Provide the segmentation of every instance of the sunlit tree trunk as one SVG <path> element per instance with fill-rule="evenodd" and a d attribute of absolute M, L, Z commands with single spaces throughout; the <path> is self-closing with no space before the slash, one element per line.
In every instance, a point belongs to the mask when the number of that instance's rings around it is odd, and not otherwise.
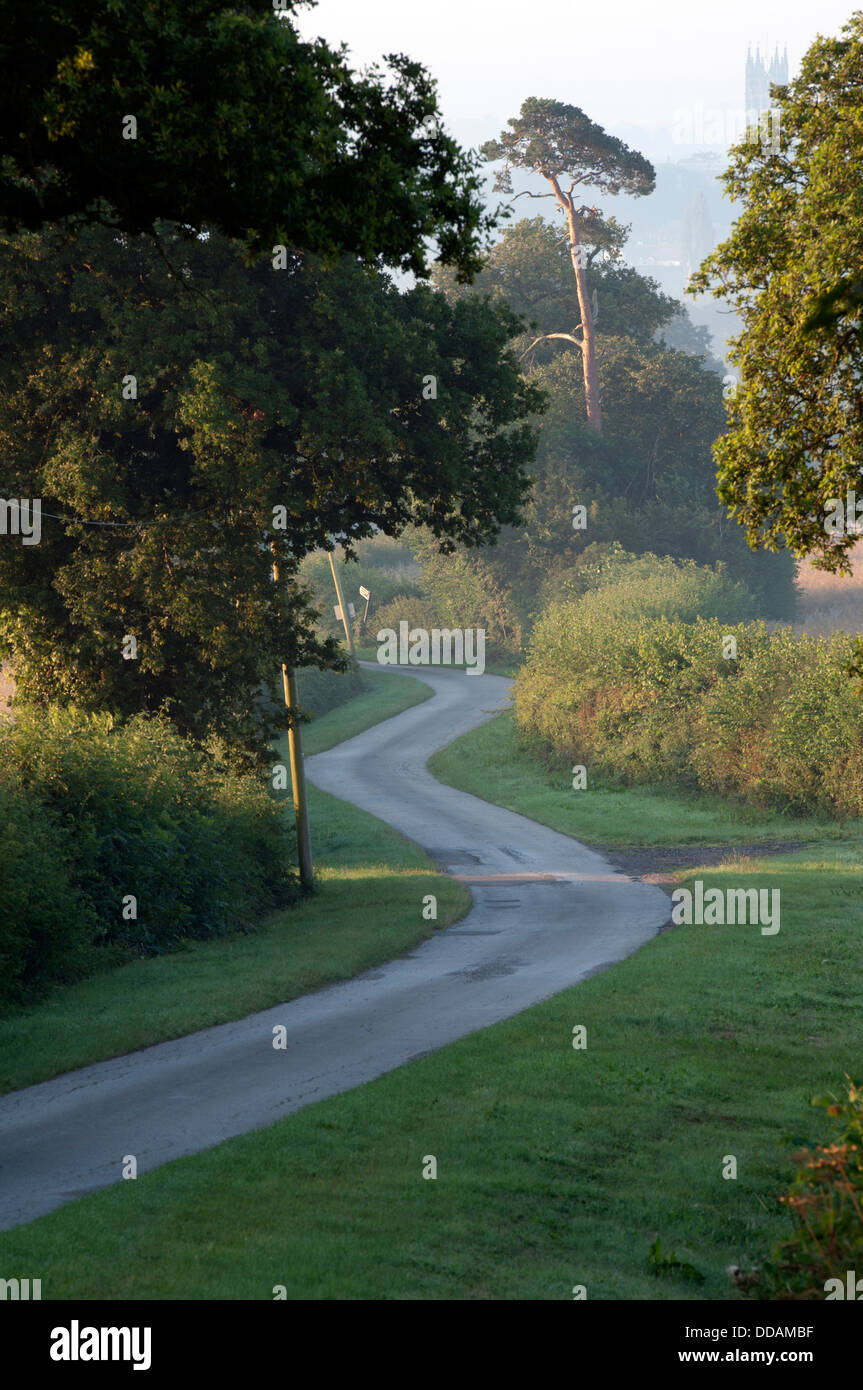
<path fill-rule="evenodd" d="M 570 239 L 570 253 L 575 275 L 581 322 L 582 342 L 581 346 L 587 415 L 589 425 L 601 434 L 602 424 L 598 371 L 595 346 L 594 319 L 587 286 L 584 257 L 579 238 L 577 220 L 570 197 L 567 217 Z"/>
<path fill-rule="evenodd" d="M 602 429 L 602 420 L 595 343 L 594 317 L 588 292 L 586 272 L 586 259 L 580 240 L 577 215 L 572 194 L 563 191 L 556 176 L 547 176 L 552 186 L 556 200 L 566 214 L 569 237 L 571 259 L 575 276 L 581 321 L 580 326 L 582 336 L 577 345 L 581 349 L 588 424 L 599 434 Z"/>

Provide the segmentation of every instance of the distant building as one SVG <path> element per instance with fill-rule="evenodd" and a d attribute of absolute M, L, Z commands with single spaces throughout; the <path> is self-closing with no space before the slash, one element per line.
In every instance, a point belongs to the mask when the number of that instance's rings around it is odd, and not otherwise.
<path fill-rule="evenodd" d="M 747 52 L 745 80 L 745 108 L 747 119 L 747 125 L 757 124 L 762 113 L 767 111 L 771 108 L 770 89 L 771 84 L 787 85 L 789 74 L 787 44 L 780 59 L 778 44 L 768 66 L 766 60 L 762 58 L 758 46 L 754 58 L 751 56 L 751 44 Z"/>

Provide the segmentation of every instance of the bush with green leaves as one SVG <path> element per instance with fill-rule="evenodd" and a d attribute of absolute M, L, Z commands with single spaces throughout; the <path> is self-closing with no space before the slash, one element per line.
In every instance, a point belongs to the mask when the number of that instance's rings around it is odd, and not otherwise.
<path fill-rule="evenodd" d="M 594 618 L 615 623 L 624 615 L 628 617 L 677 619 L 690 622 L 699 617 L 714 618 L 732 625 L 757 616 L 756 600 L 745 586 L 731 578 L 721 563 L 714 567 L 700 566 L 691 560 L 676 560 L 669 556 L 658 557 L 649 553 L 635 556 L 613 547 L 585 571 L 591 585 L 580 601 L 579 620 Z"/>
<path fill-rule="evenodd" d="M 355 670 L 337 671 L 307 667 L 298 669 L 296 673 L 298 698 L 303 712 L 313 718 L 318 717 L 340 706 L 367 689 L 361 673 Z M 279 697 L 283 699 L 282 691 Z"/>
<path fill-rule="evenodd" d="M 73 979 L 87 973 L 91 963 L 90 945 L 100 937 L 95 913 L 73 878 L 74 838 L 48 809 L 21 787 L 14 768 L 4 764 L 0 770 L 0 844 L 4 869 L 0 877 L 0 1000 L 25 998 L 33 982 L 48 978 Z"/>
<path fill-rule="evenodd" d="M 746 614 L 746 595 L 720 572 L 661 560 L 648 566 L 645 556 L 633 566 L 621 565 L 618 577 L 571 601 L 552 605 L 535 628 L 527 662 L 516 683 L 516 714 L 522 734 L 541 756 L 589 766 L 597 773 L 624 783 L 654 783 L 741 796 L 761 806 L 797 814 L 820 812 L 841 818 L 863 815 L 863 704 L 847 675 L 853 640 L 842 633 L 826 638 L 797 637 L 787 628 L 770 633 L 762 622 L 740 622 Z"/>
<path fill-rule="evenodd" d="M 750 1298 L 758 1300 L 804 1300 L 848 1298 L 848 1275 L 853 1271 L 854 1284 L 863 1271 L 863 1089 L 847 1077 L 847 1100 L 831 1095 L 812 1098 L 812 1105 L 823 1108 L 834 1121 L 835 1133 L 831 1142 L 808 1146 L 793 1156 L 798 1168 L 788 1192 L 779 1199 L 791 1215 L 793 1235 L 777 1244 L 762 1265 L 751 1270 L 732 1269 L 733 1282 Z M 859 1298 L 855 1288 L 850 1297 Z"/>
<path fill-rule="evenodd" d="M 432 600 L 408 593 L 401 593 L 369 614 L 366 638 L 377 642 L 377 633 L 388 628 L 399 634 L 401 621 L 406 621 L 410 628 L 424 628 L 429 631 L 434 627 L 444 627 L 438 608 Z"/>
<path fill-rule="evenodd" d="M 15 722 L 0 726 L 3 881 L 0 897 L 0 997 L 20 998 L 71 972 L 86 973 L 97 961 L 164 952 L 188 938 L 201 939 L 252 926 L 263 912 L 291 901 L 297 892 L 290 831 L 284 809 L 265 776 L 236 771 L 228 747 L 213 740 L 205 749 L 180 736 L 163 717 L 137 716 L 119 727 L 108 717 L 53 707 L 18 711 Z"/>

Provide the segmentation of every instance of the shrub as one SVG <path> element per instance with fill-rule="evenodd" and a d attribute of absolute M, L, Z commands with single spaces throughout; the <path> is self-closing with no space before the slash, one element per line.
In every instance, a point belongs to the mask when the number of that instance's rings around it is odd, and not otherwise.
<path fill-rule="evenodd" d="M 715 569 L 697 565 L 693 560 L 678 561 L 649 554 L 633 557 L 623 552 L 610 552 L 597 568 L 593 587 L 579 600 L 579 621 L 593 618 L 616 622 L 622 617 L 651 619 L 664 618 L 691 622 L 698 618 L 715 618 L 726 624 L 736 624 L 756 616 L 755 600 L 743 585 L 730 579 L 721 563 Z"/>
<path fill-rule="evenodd" d="M 342 672 L 307 667 L 298 669 L 296 673 L 298 698 L 303 711 L 312 717 L 318 717 L 338 707 L 365 691 L 367 687 L 360 672 L 350 670 Z"/>
<path fill-rule="evenodd" d="M 411 628 L 419 627 L 430 631 L 434 627 L 444 626 L 434 602 L 428 599 L 405 593 L 398 595 L 389 602 L 378 607 L 371 612 L 367 626 L 367 638 L 377 641 L 377 632 L 389 627 L 398 634 L 400 621 L 407 621 Z"/>
<path fill-rule="evenodd" d="M 748 1297 L 760 1300 L 825 1299 L 828 1280 L 838 1280 L 844 1297 L 848 1272 L 863 1273 L 863 1090 L 848 1079 L 848 1100 L 840 1101 L 836 1096 L 816 1097 L 811 1104 L 825 1108 L 836 1123 L 834 1142 L 807 1148 L 793 1156 L 799 1168 L 787 1194 L 780 1199 L 791 1215 L 794 1235 L 775 1246 L 762 1267 L 746 1272 L 733 1269 L 732 1278 Z"/>
<path fill-rule="evenodd" d="M 72 840 L 45 808 L 16 782 L 11 768 L 5 767 L 0 775 L 0 851 L 3 865 L 0 875 L 0 999 L 26 999 L 33 982 L 44 978 L 73 978 L 87 972 L 89 961 L 88 946 L 99 937 L 95 913 L 72 879 Z"/>
<path fill-rule="evenodd" d="M 27 886 L 5 886 L 0 902 L 0 956 L 11 963 L 0 989 L 8 998 L 40 986 L 78 964 L 94 965 L 93 949 L 121 949 L 126 955 L 159 952 L 175 947 L 183 938 L 203 938 L 250 926 L 265 910 L 289 902 L 296 892 L 288 821 L 265 776 L 235 771 L 227 748 L 214 743 L 205 750 L 177 734 L 163 718 L 139 716 L 116 728 L 108 717 L 51 708 L 18 712 L 15 723 L 0 727 L 0 763 L 4 767 L 3 793 L 9 814 L 3 836 L 5 876 Z"/>
<path fill-rule="evenodd" d="M 801 814 L 819 810 L 841 818 L 863 814 L 863 704 L 847 675 L 853 639 L 838 633 L 828 639 L 801 638 L 784 628 L 769 634 L 763 623 L 738 621 L 745 597 L 721 572 L 638 562 L 574 601 L 552 605 L 535 628 L 527 662 L 516 682 L 515 709 L 522 736 L 543 757 L 584 763 L 613 780 L 661 783 L 738 795 L 765 807 Z M 730 635 L 737 641 L 737 659 L 723 657 L 723 642 Z"/>

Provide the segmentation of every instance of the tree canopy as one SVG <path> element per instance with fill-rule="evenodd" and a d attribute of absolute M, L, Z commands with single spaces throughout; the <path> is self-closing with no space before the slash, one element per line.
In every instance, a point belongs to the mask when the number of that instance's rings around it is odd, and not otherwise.
<path fill-rule="evenodd" d="M 751 544 L 811 554 L 817 566 L 832 570 L 847 568 L 847 554 L 858 539 L 852 528 L 830 535 L 824 521 L 834 502 L 861 485 L 863 449 L 861 304 L 853 288 L 863 262 L 863 211 L 860 200 L 859 153 L 863 139 L 863 15 L 857 13 L 845 27 L 841 38 L 818 38 L 803 59 L 799 76 L 785 88 L 774 89 L 774 105 L 778 107 L 780 138 L 769 146 L 748 138 L 735 147 L 723 182 L 742 208 L 731 235 L 704 262 L 690 284 L 728 301 L 742 318 L 743 330 L 733 341 L 730 357 L 739 370 L 740 383 L 728 402 L 728 424 L 714 451 L 719 467 L 719 496 L 747 529 Z"/>
<path fill-rule="evenodd" d="M 348 252 L 422 274 L 426 268 L 426 239 L 435 240 L 440 257 L 466 276 L 476 269 L 490 219 L 479 200 L 479 160 L 461 149 L 441 128 L 434 81 L 420 65 L 396 54 L 388 58 L 388 69 L 355 73 L 341 49 L 301 41 L 291 19 L 308 0 L 284 0 L 279 18 L 270 6 L 238 0 L 170 0 L 134 5 L 124 0 L 6 0 L 0 32 L 0 228 L 34 230 L 48 223 L 101 221 L 137 235 L 163 219 L 195 229 L 209 226 L 261 253 L 280 243 L 321 254 Z"/>
<path fill-rule="evenodd" d="M 458 287 L 453 270 L 435 266 L 432 280 L 451 294 L 487 293 L 494 302 L 503 302 L 528 321 L 529 327 L 513 345 L 520 356 L 534 343 L 529 361 L 543 362 L 567 349 L 563 341 L 546 335 L 576 327 L 578 320 L 578 302 L 566 238 L 547 220 L 540 215 L 510 224 L 490 250 L 471 287 Z M 587 289 L 591 299 L 596 292 L 599 315 L 597 332 L 630 336 L 645 342 L 678 318 L 686 318 L 685 307 L 662 291 L 656 281 L 624 263 L 620 254 L 629 229 L 612 218 L 598 220 L 583 232 Z M 537 332 L 543 339 L 535 343 Z"/>
<path fill-rule="evenodd" d="M 523 103 L 519 116 L 508 120 L 509 130 L 480 147 L 488 160 L 504 162 L 496 184 L 501 191 L 512 192 L 511 170 L 515 167 L 536 172 L 548 180 L 569 181 L 573 186 L 582 183 L 615 195 L 623 191 L 640 197 L 653 191 L 656 176 L 649 161 L 594 122 L 580 108 L 550 99 L 529 98 Z"/>
<path fill-rule="evenodd" d="M 513 342 L 525 373 L 548 397 L 534 466 L 535 482 L 521 525 L 506 528 L 498 545 L 486 554 L 461 556 L 457 563 L 433 556 L 426 545 L 417 548 L 431 592 L 451 605 L 456 578 L 469 609 L 468 594 L 495 595 L 495 607 L 503 613 L 507 595 L 506 631 L 526 630 L 551 596 L 569 583 L 586 550 L 618 543 L 629 553 L 653 552 L 708 564 L 725 563 L 730 574 L 746 583 L 768 616 L 788 617 L 793 603 L 792 557 L 752 552 L 741 527 L 731 524 L 717 498 L 712 445 L 725 424 L 721 370 L 708 353 L 706 330 L 696 331 L 683 306 L 611 251 L 595 257 L 588 242 L 584 270 L 589 295 L 598 290 L 597 361 L 605 411 L 601 436 L 585 422 L 583 374 L 580 361 L 557 339 L 541 340 L 527 353 L 537 331 L 572 322 L 579 309 L 567 248 L 554 225 L 537 216 L 506 227 L 472 287 L 459 286 L 449 270 L 436 270 L 434 278 L 453 302 L 483 294 L 534 321 Z M 585 507 L 585 526 L 573 527 L 573 506 Z M 677 350 L 665 337 L 678 338 L 687 350 Z"/>
<path fill-rule="evenodd" d="M 45 231 L 4 238 L 0 263 L 0 432 L 2 496 L 42 499 L 41 544 L 0 546 L 0 644 L 25 695 L 119 712 L 166 709 L 180 729 L 199 737 L 214 729 L 239 747 L 261 746 L 262 728 L 252 693 L 283 661 L 335 663 L 335 647 L 317 640 L 305 595 L 292 581 L 303 556 L 314 549 L 422 523 L 445 545 L 482 545 L 519 517 L 536 443 L 531 417 L 542 407 L 539 392 L 522 379 L 508 343 L 521 326 L 509 310 L 474 297 L 451 305 L 428 285 L 401 293 L 386 276 L 347 258 L 325 264 L 295 252 L 284 270 L 268 262 L 246 265 L 240 247 L 213 233 L 190 241 L 168 224 L 158 224 L 159 243 L 96 227 L 83 229 L 74 245 Z M 274 557 L 287 584 L 276 588 L 270 576 Z M 138 654 L 127 660 L 121 644 L 134 635 Z"/>

